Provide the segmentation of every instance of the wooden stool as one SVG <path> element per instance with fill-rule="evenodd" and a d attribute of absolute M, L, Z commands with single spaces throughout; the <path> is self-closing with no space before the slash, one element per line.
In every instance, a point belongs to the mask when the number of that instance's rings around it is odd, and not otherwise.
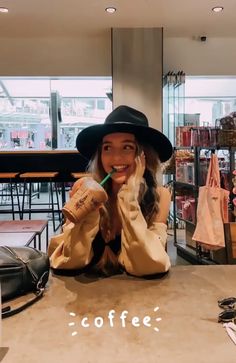
<path fill-rule="evenodd" d="M 0 183 L 1 183 L 9 185 L 10 190 L 10 194 L 2 192 L 2 197 L 6 197 L 10 196 L 11 202 L 11 210 L 1 210 L 0 214 L 1 213 L 5 213 L 3 214 L 11 213 L 12 215 L 13 220 L 15 220 L 15 209 L 14 196 L 18 197 L 17 198 L 17 203 L 19 215 L 21 216 L 21 212 L 19 196 L 16 179 L 17 175 L 19 175 L 19 173 L 17 172 L 7 172 L 3 173 L 0 173 Z M 15 192 L 14 194 L 14 190 L 15 188 Z"/>
<path fill-rule="evenodd" d="M 38 238 L 38 249 L 41 250 L 41 236 L 43 231 L 46 230 L 46 250 L 48 247 L 48 221 L 46 220 L 20 220 L 14 221 L 0 221 L 0 233 L 14 233 L 25 232 L 29 233 L 30 232 L 34 232 Z M 34 242 L 34 246 L 36 249 L 36 239 Z"/>
<path fill-rule="evenodd" d="M 71 174 L 73 178 L 78 179 L 84 177 L 91 177 L 92 174 L 91 173 L 83 172 L 72 172 Z"/>
<path fill-rule="evenodd" d="M 57 172 L 29 172 L 18 175 L 20 178 L 24 180 L 23 196 L 22 205 L 22 219 L 25 212 L 29 214 L 29 219 L 31 219 L 31 213 L 52 213 L 53 228 L 55 232 L 61 225 L 61 211 L 60 207 L 57 187 L 55 179 L 59 173 Z M 49 203 L 32 203 L 32 183 L 41 183 L 43 182 L 47 182 L 49 186 Z M 29 207 L 26 211 L 25 206 L 25 198 L 27 188 L 29 191 Z M 37 208 L 32 208 L 33 205 L 38 206 L 43 206 L 47 205 L 49 207 L 44 209 L 40 208 L 36 209 Z M 56 228 L 56 212 L 58 215 L 59 223 Z M 54 203 L 54 190 L 56 195 L 56 200 Z M 56 204 L 56 210 L 54 207 Z M 28 184 L 28 189 L 27 187 Z"/>
<path fill-rule="evenodd" d="M 0 246 L 12 246 L 10 247 L 17 246 L 29 246 L 32 242 L 36 243 L 35 242 L 36 233 L 32 232 L 26 233 L 6 233 L 2 232 L 4 233 L 0 233 Z"/>

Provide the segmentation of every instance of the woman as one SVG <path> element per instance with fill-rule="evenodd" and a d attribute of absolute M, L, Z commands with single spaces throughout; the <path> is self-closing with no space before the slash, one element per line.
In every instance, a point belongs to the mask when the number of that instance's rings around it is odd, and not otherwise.
<path fill-rule="evenodd" d="M 170 206 L 170 195 L 167 189 L 157 185 L 157 173 L 160 169 L 160 163 L 169 159 L 172 154 L 172 147 L 170 142 L 161 132 L 148 126 L 148 121 L 145 115 L 139 111 L 127 106 L 119 106 L 109 114 L 103 125 L 96 125 L 86 128 L 78 135 L 76 145 L 81 154 L 90 159 L 89 171 L 97 182 L 101 181 L 105 175 L 115 169 L 109 181 L 104 185 L 108 198 L 106 202 L 98 208 L 88 211 L 87 215 L 77 223 L 66 222 L 60 235 L 52 238 L 49 247 L 49 252 L 52 269 L 93 269 L 105 275 L 110 275 L 124 270 L 132 275 L 139 276 L 154 274 L 168 271 L 170 267 L 170 261 L 166 252 L 167 228 L 166 223 Z M 77 181 L 72 189 L 71 197 L 77 188 L 84 188 L 86 177 Z"/>

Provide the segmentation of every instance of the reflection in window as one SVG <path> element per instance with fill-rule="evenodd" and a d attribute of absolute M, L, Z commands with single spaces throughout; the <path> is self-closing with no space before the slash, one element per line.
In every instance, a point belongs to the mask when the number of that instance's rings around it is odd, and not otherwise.
<path fill-rule="evenodd" d="M 4 77 L 0 79 L 0 149 L 35 149 L 44 150 L 53 148 L 53 131 L 56 126 L 57 133 L 56 147 L 63 149 L 71 149 L 75 148 L 75 140 L 78 133 L 83 128 L 96 123 L 103 123 L 105 118 L 112 108 L 112 103 L 107 97 L 106 93 L 111 91 L 111 78 L 102 78 L 98 77 L 94 78 L 59 79 L 33 78 L 8 78 Z M 53 93 L 56 97 L 57 102 L 53 102 Z"/>
<path fill-rule="evenodd" d="M 236 77 L 186 77 L 185 88 L 185 114 L 200 114 L 200 119 L 199 121 L 200 125 L 205 125 L 215 126 L 218 119 L 236 110 Z"/>

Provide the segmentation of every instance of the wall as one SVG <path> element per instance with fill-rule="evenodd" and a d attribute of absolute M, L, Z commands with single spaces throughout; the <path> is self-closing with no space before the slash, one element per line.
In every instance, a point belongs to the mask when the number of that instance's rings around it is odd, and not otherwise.
<path fill-rule="evenodd" d="M 126 104 L 138 109 L 146 114 L 149 120 L 151 126 L 158 129 L 162 129 L 162 78 L 163 56 L 163 33 L 162 28 L 116 28 L 112 30 L 112 51 L 113 105 L 115 107 L 122 104 Z"/>
<path fill-rule="evenodd" d="M 111 36 L 110 30 L 100 34 L 92 34 L 85 36 L 81 35 L 80 38 L 49 38 L 0 38 L 1 49 L 0 64 L 0 76 L 111 76 Z"/>
<path fill-rule="evenodd" d="M 22 38 L 0 38 L 1 47 L 0 66 L 0 76 L 81 76 L 111 76 L 111 40 L 110 29 L 100 34 L 81 35 L 80 38 Z M 189 75 L 236 75 L 236 38 L 208 38 L 205 43 L 195 39 L 187 38 L 167 38 L 164 31 L 164 74 L 170 70 L 178 71 L 182 70 Z"/>
<path fill-rule="evenodd" d="M 1 49 L 0 64 L 0 76 L 98 76 L 112 76 L 111 29 L 108 29 L 98 34 L 93 33 L 74 38 L 53 37 L 37 38 L 0 38 Z M 116 79 L 112 82 L 115 90 L 114 101 L 114 105 L 124 103 L 129 104 L 145 112 L 150 120 L 150 124 L 156 128 L 162 129 L 162 63 L 163 59 L 162 28 L 135 28 L 131 29 L 128 47 L 132 50 L 129 54 L 122 52 L 121 57 L 116 54 L 115 59 L 119 60 L 124 71 L 124 65 L 129 63 L 129 85 L 131 88 L 126 87 L 128 78 L 127 73 L 121 84 L 119 78 L 119 98 L 117 94 L 117 84 Z M 132 75 L 131 71 L 136 71 Z M 124 62 L 122 59 L 124 54 Z"/>
<path fill-rule="evenodd" d="M 164 36 L 164 51 L 163 55 L 164 57 L 163 68 L 164 74 L 170 71 L 176 71 L 183 70 L 188 75 L 236 75 L 236 38 L 214 38 L 208 37 L 206 42 L 202 42 L 197 39 L 185 38 L 168 38 Z"/>

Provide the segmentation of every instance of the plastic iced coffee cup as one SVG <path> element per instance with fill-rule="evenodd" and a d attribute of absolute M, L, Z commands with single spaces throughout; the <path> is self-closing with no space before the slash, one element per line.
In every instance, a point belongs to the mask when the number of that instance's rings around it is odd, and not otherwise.
<path fill-rule="evenodd" d="M 78 189 L 71 198 L 64 206 L 62 209 L 64 216 L 72 222 L 76 223 L 79 221 L 91 211 L 96 210 L 102 203 L 106 202 L 108 198 L 107 194 L 103 187 L 99 184 L 93 179 L 88 177 L 83 180 L 82 185 Z"/>

